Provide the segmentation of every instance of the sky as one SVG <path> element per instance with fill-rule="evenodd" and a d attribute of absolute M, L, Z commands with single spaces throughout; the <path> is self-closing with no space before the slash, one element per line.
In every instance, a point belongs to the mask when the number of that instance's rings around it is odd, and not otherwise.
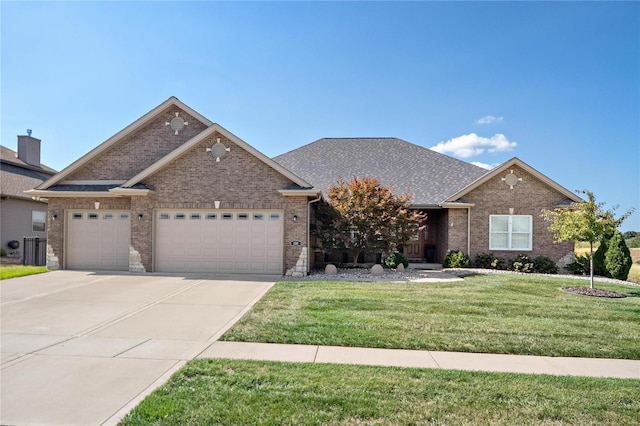
<path fill-rule="evenodd" d="M 18 135 L 32 129 L 34 137 L 42 140 L 42 162 L 59 171 L 173 95 L 271 158 L 324 137 L 396 137 L 490 169 L 516 156 L 569 190 L 591 190 L 606 209 L 618 205 L 617 216 L 634 207 L 636 211 L 620 229 L 640 232 L 640 2 L 210 2 L 130 1 L 110 2 L 0 2 L 0 96 L 1 144 L 15 150 Z"/>

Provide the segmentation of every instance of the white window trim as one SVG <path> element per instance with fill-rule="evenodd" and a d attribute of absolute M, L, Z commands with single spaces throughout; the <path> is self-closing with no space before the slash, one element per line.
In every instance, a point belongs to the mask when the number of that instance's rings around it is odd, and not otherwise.
<path fill-rule="evenodd" d="M 533 251 L 533 215 L 490 215 L 489 220 L 489 250 L 500 251 Z M 512 217 L 529 217 L 528 248 L 512 248 L 512 237 L 513 233 L 512 228 Z M 490 244 L 492 244 L 492 240 L 491 236 L 493 235 L 492 222 L 493 217 L 508 217 L 507 243 L 508 247 L 494 247 Z"/>

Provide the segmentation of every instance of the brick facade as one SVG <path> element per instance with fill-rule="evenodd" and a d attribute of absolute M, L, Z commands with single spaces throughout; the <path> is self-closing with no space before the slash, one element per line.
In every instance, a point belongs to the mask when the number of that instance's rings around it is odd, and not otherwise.
<path fill-rule="evenodd" d="M 489 180 L 464 196 L 465 201 L 476 204 L 471 209 L 471 245 L 469 255 L 472 261 L 478 253 L 491 253 L 498 257 L 511 258 L 522 252 L 530 257 L 544 255 L 558 262 L 566 256 L 572 254 L 574 249 L 574 242 L 553 243 L 553 236 L 548 230 L 548 224 L 541 217 L 541 209 L 551 209 L 565 200 L 566 196 L 515 164 L 508 171 Z M 533 249 L 529 251 L 489 251 L 489 215 L 510 215 L 510 207 L 515 215 L 531 215 L 533 223 Z M 513 174 L 523 179 L 511 188 L 501 179 L 513 169 Z M 466 242 L 462 246 L 462 236 L 459 241 L 452 242 L 450 229 L 449 249 L 460 249 L 466 252 Z M 449 220 L 454 222 L 456 228 L 456 220 Z M 449 210 L 451 215 L 454 210 Z M 466 208 L 460 211 L 466 212 Z"/>
<path fill-rule="evenodd" d="M 207 128 L 204 124 L 175 106 L 170 106 L 142 127 L 111 146 L 97 157 L 69 176 L 67 180 L 128 180 Z M 165 124 L 175 117 L 176 111 L 188 124 L 177 135 Z"/>

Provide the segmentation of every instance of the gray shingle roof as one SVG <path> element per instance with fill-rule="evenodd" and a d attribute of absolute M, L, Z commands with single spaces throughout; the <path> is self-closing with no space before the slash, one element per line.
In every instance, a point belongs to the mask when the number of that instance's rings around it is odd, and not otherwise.
<path fill-rule="evenodd" d="M 359 178 L 368 177 L 380 178 L 382 184 L 391 186 L 396 193 L 410 193 L 414 205 L 436 205 L 442 202 L 488 172 L 484 169 L 474 165 L 396 138 L 324 138 L 299 148 L 275 157 L 275 161 L 321 190 L 325 196 L 329 187 L 340 179 L 348 180 L 355 176 Z"/>
<path fill-rule="evenodd" d="M 36 167 L 28 164 L 17 158 L 15 151 L 0 145 L 0 192 L 2 196 L 7 196 L 17 198 L 30 199 L 31 197 L 22 192 L 32 189 L 39 185 L 50 177 L 55 174 L 55 170 L 43 165 Z"/>

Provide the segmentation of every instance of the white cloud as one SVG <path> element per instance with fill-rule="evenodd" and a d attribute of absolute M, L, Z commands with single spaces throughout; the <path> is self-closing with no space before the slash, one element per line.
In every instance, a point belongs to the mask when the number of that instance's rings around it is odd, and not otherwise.
<path fill-rule="evenodd" d="M 475 165 L 482 168 L 489 170 L 491 170 L 496 167 L 496 165 L 486 164 L 488 163 L 476 162 L 471 162 L 471 164 Z"/>
<path fill-rule="evenodd" d="M 474 133 L 463 135 L 449 140 L 445 142 L 441 142 L 429 149 L 445 154 L 452 154 L 462 158 L 466 158 L 483 154 L 485 151 L 491 153 L 498 152 L 511 151 L 518 143 L 509 141 L 504 134 L 496 134 L 490 138 L 481 137 Z"/>
<path fill-rule="evenodd" d="M 476 124 L 490 124 L 495 122 L 499 122 L 503 120 L 503 117 L 498 117 L 490 115 L 487 115 L 475 121 Z"/>

